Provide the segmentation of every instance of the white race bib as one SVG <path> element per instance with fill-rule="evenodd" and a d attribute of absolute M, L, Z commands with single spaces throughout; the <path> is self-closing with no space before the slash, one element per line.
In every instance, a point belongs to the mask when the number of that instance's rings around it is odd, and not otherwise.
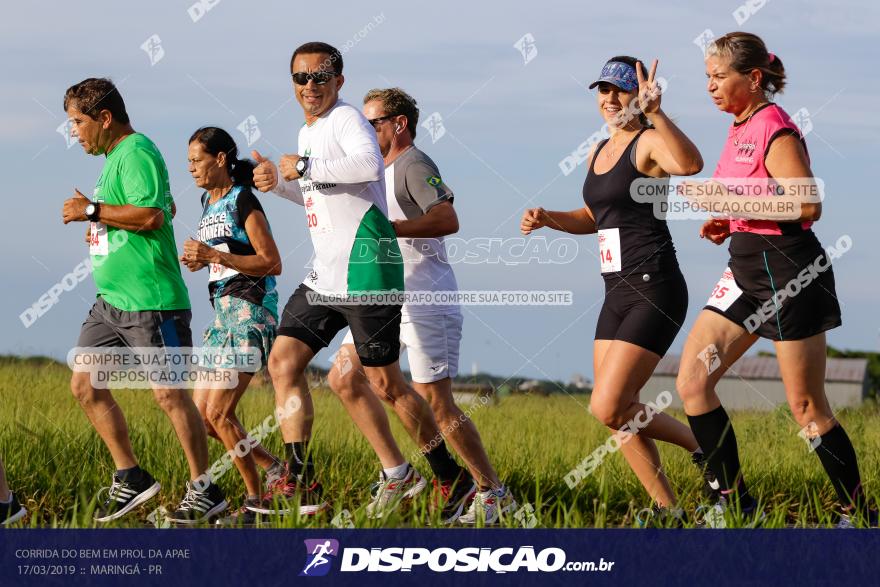
<path fill-rule="evenodd" d="M 307 219 L 308 228 L 313 233 L 323 234 L 331 232 L 333 230 L 328 208 L 323 195 L 319 193 L 315 193 L 305 196 L 304 201 Z"/>
<path fill-rule="evenodd" d="M 714 288 L 706 304 L 715 307 L 725 312 L 742 294 L 742 291 L 735 282 L 731 269 L 727 266 L 721 278 Z"/>
<path fill-rule="evenodd" d="M 95 222 L 90 222 L 90 230 L 89 251 L 91 255 L 103 255 L 105 256 L 109 254 L 109 249 L 108 232 L 106 224 Z"/>
<path fill-rule="evenodd" d="M 227 278 L 238 274 L 239 271 L 221 264 L 209 263 L 209 282 L 212 282 Z M 222 243 L 213 247 L 213 248 L 219 251 L 229 253 L 229 248 L 227 243 Z"/>
<path fill-rule="evenodd" d="M 601 273 L 615 272 L 620 272 L 622 267 L 620 240 L 620 235 L 618 227 L 611 229 L 603 229 L 598 231 L 598 237 L 600 257 Z"/>

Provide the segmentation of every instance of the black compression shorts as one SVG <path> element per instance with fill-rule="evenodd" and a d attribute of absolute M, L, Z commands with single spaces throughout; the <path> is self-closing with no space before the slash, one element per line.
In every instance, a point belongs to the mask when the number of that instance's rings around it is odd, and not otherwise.
<path fill-rule="evenodd" d="M 595 340 L 620 340 L 640 346 L 662 357 L 668 350 L 681 328 L 686 316 L 688 300 L 687 286 L 679 269 L 675 267 L 661 271 L 642 273 L 637 272 L 625 277 L 605 278 L 606 289 L 605 300 L 598 319 Z"/>

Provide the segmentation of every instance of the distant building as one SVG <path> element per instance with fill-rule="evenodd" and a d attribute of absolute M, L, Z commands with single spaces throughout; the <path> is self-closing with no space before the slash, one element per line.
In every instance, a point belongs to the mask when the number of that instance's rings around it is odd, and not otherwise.
<path fill-rule="evenodd" d="M 715 388 L 724 406 L 730 410 L 757 410 L 770 411 L 780 404 L 787 404 L 778 364 L 776 357 L 749 356 L 740 358 L 723 376 Z M 825 391 L 833 409 L 860 405 L 868 394 L 867 359 L 857 358 L 828 358 L 826 366 Z M 680 361 L 680 355 L 670 355 L 662 358 L 653 375 L 643 389 L 641 395 L 642 401 L 654 400 L 662 391 L 671 391 L 673 398 L 671 408 L 682 409 L 675 385 Z"/>
<path fill-rule="evenodd" d="M 479 402 L 485 404 L 489 399 L 493 404 L 498 402 L 495 388 L 491 384 L 471 383 L 453 383 L 452 390 L 454 401 L 458 404 L 476 403 Z"/>
<path fill-rule="evenodd" d="M 517 387 L 517 393 L 542 395 L 544 396 L 549 395 L 549 391 L 546 387 L 544 383 L 538 380 L 529 380 L 521 382 Z"/>
<path fill-rule="evenodd" d="M 583 375 L 579 373 L 576 373 L 572 375 L 569 385 L 580 390 L 590 390 L 592 386 L 591 380 L 587 378 Z"/>

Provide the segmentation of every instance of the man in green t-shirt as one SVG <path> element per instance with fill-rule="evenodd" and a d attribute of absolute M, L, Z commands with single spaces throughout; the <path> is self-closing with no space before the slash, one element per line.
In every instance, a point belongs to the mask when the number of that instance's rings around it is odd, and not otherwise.
<path fill-rule="evenodd" d="M 154 142 L 133 130 L 120 93 L 110 80 L 90 78 L 68 88 L 63 106 L 72 123 L 72 131 L 88 155 L 106 155 L 106 161 L 91 200 L 77 190 L 63 205 L 63 223 L 90 221 L 89 246 L 98 299 L 84 321 L 74 355 L 78 358 L 97 356 L 87 348 L 126 347 L 147 362 L 174 352 L 170 349 L 192 346 L 190 301 L 179 267 L 172 223 L 173 205 L 166 165 Z M 106 501 L 95 511 L 95 521 L 106 522 L 123 516 L 158 493 L 161 485 L 146 471 L 139 467 L 130 443 L 125 418 L 108 389 L 94 388 L 90 373 L 76 370 L 71 379 L 71 390 L 109 450 L 116 468 Z M 208 456 L 205 426 L 187 390 L 162 385 L 167 379 L 154 378 L 150 375 L 155 399 L 168 416 L 183 447 L 193 482 L 187 484 L 186 495 L 170 520 L 184 525 L 203 521 L 225 510 L 228 505 L 219 487 L 207 478 Z"/>

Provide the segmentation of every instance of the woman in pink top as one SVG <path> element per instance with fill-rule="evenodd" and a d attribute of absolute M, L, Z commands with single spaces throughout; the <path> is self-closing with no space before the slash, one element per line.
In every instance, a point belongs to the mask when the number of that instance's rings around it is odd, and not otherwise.
<path fill-rule="evenodd" d="M 707 88 L 718 109 L 734 117 L 714 175 L 715 185 L 725 185 L 729 192 L 714 200 L 730 204 L 724 210 L 737 210 L 737 217 L 714 218 L 703 225 L 700 236 L 718 245 L 730 237 L 730 261 L 688 337 L 682 355 L 677 387 L 692 429 L 720 483 L 722 497 L 704 517 L 709 526 L 725 526 L 733 513 L 743 516 L 740 522 L 757 523 L 763 516 L 757 503 L 749 494 L 741 472 L 735 436 L 729 419 L 714 389 L 720 378 L 760 337 L 773 340 L 788 401 L 796 421 L 813 447 L 833 484 L 843 508 L 839 525 L 876 524 L 876 512 L 869 509 L 862 489 L 856 455 L 847 434 L 832 413 L 824 389 L 826 357 L 826 331 L 842 324 L 830 260 L 852 243 L 844 236 L 826 253 L 809 226 L 821 216 L 821 204 L 818 197 L 778 197 L 771 194 L 804 196 L 815 184 L 803 135 L 782 108 L 770 101 L 785 86 L 786 76 L 781 59 L 768 51 L 762 39 L 752 34 L 734 31 L 715 40 L 706 53 Z"/>

